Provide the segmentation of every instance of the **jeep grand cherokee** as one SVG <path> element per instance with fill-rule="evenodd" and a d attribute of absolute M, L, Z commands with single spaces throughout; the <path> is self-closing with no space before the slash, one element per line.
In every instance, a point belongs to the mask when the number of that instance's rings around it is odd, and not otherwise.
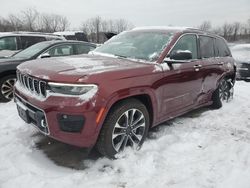
<path fill-rule="evenodd" d="M 166 27 L 150 27 L 148 28 L 139 28 L 119 34 L 97 49 L 90 54 L 79 57 L 75 57 L 37 60 L 19 65 L 17 73 L 18 82 L 15 87 L 15 99 L 19 115 L 26 122 L 32 124 L 44 134 L 63 142 L 77 146 L 90 148 L 96 145 L 99 151 L 104 155 L 112 158 L 127 146 L 137 149 L 141 147 L 148 133 L 148 129 L 174 117 L 203 106 L 211 106 L 219 109 L 224 101 L 228 99 L 232 93 L 235 77 L 235 65 L 229 49 L 224 39 L 216 35 L 205 33 L 197 29 Z"/>

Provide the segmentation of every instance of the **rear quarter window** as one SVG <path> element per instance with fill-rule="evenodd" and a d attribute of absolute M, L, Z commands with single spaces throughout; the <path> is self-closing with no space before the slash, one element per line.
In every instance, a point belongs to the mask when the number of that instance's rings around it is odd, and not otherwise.
<path fill-rule="evenodd" d="M 218 57 L 226 57 L 231 55 L 230 51 L 226 43 L 223 39 L 217 38 L 215 40 L 215 56 Z"/>
<path fill-rule="evenodd" d="M 25 49 L 30 46 L 35 44 L 46 40 L 45 37 L 31 36 L 21 36 L 20 39 L 21 37 L 21 41 L 22 49 Z"/>
<path fill-rule="evenodd" d="M 201 36 L 199 37 L 200 39 L 200 46 L 201 58 L 209 58 L 214 57 L 214 41 L 212 37 L 206 36 Z"/>

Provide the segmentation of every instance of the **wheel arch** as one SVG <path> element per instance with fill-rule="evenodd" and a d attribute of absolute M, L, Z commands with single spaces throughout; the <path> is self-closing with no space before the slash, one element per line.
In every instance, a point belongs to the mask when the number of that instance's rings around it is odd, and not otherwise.
<path fill-rule="evenodd" d="M 151 89 L 146 89 L 148 90 L 143 89 L 137 89 L 132 92 L 131 93 L 131 88 L 129 93 L 128 93 L 124 90 L 121 92 L 117 92 L 108 99 L 105 107 L 105 111 L 99 123 L 98 127 L 98 133 L 100 131 L 105 120 L 108 114 L 114 106 L 125 100 L 128 100 L 133 98 L 138 100 L 143 104 L 145 105 L 148 111 L 149 115 L 150 123 L 150 127 L 154 124 L 157 112 L 157 103 L 156 98 Z M 127 93 L 126 95 L 122 95 L 125 93 Z"/>
<path fill-rule="evenodd" d="M 0 74 L 0 79 L 6 76 L 12 75 L 16 75 L 16 70 L 10 70 L 2 72 Z"/>

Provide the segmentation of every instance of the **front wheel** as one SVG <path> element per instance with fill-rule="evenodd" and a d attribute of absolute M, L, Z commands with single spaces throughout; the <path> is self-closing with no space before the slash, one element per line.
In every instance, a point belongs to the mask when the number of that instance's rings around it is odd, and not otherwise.
<path fill-rule="evenodd" d="M 222 107 L 223 103 L 226 102 L 232 97 L 233 93 L 232 91 L 233 87 L 230 81 L 226 80 L 227 79 L 222 79 L 219 84 L 217 89 L 214 92 L 212 96 L 212 102 L 213 100 L 212 108 L 213 108 L 217 109 Z"/>
<path fill-rule="evenodd" d="M 16 76 L 14 75 L 9 75 L 7 76 L 6 76 L 2 78 L 1 77 L 0 84 L 0 101 L 5 102 L 7 102 L 13 99 L 14 96 L 13 91 L 14 85 L 16 81 Z"/>
<path fill-rule="evenodd" d="M 97 143 L 97 147 L 100 153 L 110 158 L 115 158 L 115 154 L 116 154 L 122 151 L 127 147 L 131 147 L 134 149 L 140 149 L 147 135 L 149 127 L 149 115 L 147 109 L 144 104 L 139 101 L 135 99 L 128 99 L 130 100 L 125 100 L 121 102 L 114 106 L 108 114 L 101 131 Z"/>

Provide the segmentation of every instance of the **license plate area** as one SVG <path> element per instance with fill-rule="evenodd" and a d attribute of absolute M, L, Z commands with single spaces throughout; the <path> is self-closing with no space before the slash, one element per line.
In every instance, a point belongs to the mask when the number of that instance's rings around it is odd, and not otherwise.
<path fill-rule="evenodd" d="M 25 121 L 25 122 L 30 124 L 31 122 L 30 118 L 29 117 L 27 108 L 25 108 L 19 103 L 21 102 L 17 103 L 17 108 L 19 116 Z"/>
<path fill-rule="evenodd" d="M 47 135 L 49 134 L 49 129 L 47 124 L 47 120 L 44 111 L 30 104 L 21 98 L 20 98 L 17 96 L 15 96 L 15 101 L 16 103 L 19 116 L 27 123 L 33 125 L 43 133 Z"/>

